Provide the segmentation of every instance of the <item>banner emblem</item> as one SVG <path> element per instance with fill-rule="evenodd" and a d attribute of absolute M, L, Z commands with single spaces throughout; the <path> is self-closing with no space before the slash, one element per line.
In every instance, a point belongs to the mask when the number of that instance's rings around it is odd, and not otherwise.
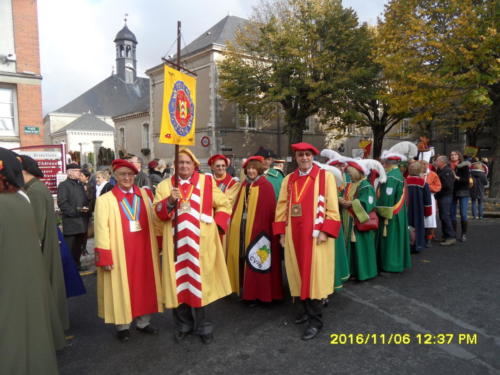
<path fill-rule="evenodd" d="M 247 264 L 253 271 L 261 273 L 266 273 L 270 271 L 271 267 L 271 242 L 268 236 L 262 231 L 247 248 Z"/>
<path fill-rule="evenodd" d="M 173 88 L 169 104 L 169 113 L 171 122 L 177 134 L 183 137 L 187 135 L 191 130 L 193 124 L 194 114 L 194 106 L 189 88 L 181 81 L 177 81 Z"/>

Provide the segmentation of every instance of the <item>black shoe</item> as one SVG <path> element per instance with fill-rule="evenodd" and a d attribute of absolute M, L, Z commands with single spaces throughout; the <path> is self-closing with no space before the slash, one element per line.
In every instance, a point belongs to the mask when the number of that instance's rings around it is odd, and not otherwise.
<path fill-rule="evenodd" d="M 189 332 L 182 332 L 178 331 L 180 332 L 176 332 L 174 336 L 174 340 L 178 343 L 179 343 L 185 339 L 188 336 Z"/>
<path fill-rule="evenodd" d="M 293 322 L 296 324 L 302 324 L 308 321 L 308 317 L 307 314 L 304 314 L 301 316 L 296 317 L 295 321 Z"/>
<path fill-rule="evenodd" d="M 138 327 L 136 327 L 137 330 L 143 333 L 148 334 L 158 334 L 159 330 L 159 329 L 155 327 L 150 324 L 148 324 L 148 325 L 142 328 Z"/>
<path fill-rule="evenodd" d="M 124 342 L 128 341 L 130 338 L 130 330 L 128 329 L 123 330 L 117 331 L 116 335 L 119 341 Z"/>
<path fill-rule="evenodd" d="M 213 341 L 214 337 L 212 333 L 205 335 L 200 335 L 200 337 L 203 343 L 207 345 L 211 344 Z"/>
<path fill-rule="evenodd" d="M 319 329 L 315 327 L 308 327 L 302 336 L 302 340 L 310 340 L 317 336 L 318 332 L 319 334 Z"/>

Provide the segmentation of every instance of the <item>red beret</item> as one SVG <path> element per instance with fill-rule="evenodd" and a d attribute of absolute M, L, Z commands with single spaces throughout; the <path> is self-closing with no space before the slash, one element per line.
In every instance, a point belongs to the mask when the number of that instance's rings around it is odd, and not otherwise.
<path fill-rule="evenodd" d="M 257 161 L 261 163 L 264 161 L 264 157 L 259 155 L 260 156 L 251 156 L 245 160 L 244 165 L 243 163 L 243 168 L 246 168 L 247 164 L 251 161 Z"/>
<path fill-rule="evenodd" d="M 312 145 L 308 143 L 304 142 L 299 142 L 301 143 L 292 144 L 292 150 L 293 152 L 300 151 L 312 151 L 314 155 L 318 155 L 319 153 L 318 149 L 316 148 Z"/>
<path fill-rule="evenodd" d="M 221 154 L 216 154 L 212 156 L 208 159 L 208 165 L 211 166 L 212 166 L 212 162 L 213 163 L 217 160 L 224 160 L 226 164 L 226 166 L 229 166 L 230 164 L 230 160 L 225 156 Z"/>
<path fill-rule="evenodd" d="M 139 172 L 135 165 L 128 161 L 123 159 L 116 159 L 112 161 L 112 167 L 113 171 L 121 167 L 125 167 L 130 169 L 136 174 L 140 173 Z"/>
<path fill-rule="evenodd" d="M 151 169 L 155 169 L 158 165 L 159 164 L 158 161 L 154 160 L 150 161 L 148 164 L 148 168 Z"/>

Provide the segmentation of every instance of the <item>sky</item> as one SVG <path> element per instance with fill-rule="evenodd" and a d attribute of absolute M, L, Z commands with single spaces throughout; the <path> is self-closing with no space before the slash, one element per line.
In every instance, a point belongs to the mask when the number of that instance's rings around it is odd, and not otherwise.
<path fill-rule="evenodd" d="M 167 0 L 38 0 L 38 7 L 41 68 L 43 78 L 42 89 L 43 111 L 44 115 L 61 107 L 110 75 L 115 66 L 115 46 L 113 42 L 115 35 L 124 26 L 124 16 L 128 13 L 127 24 L 138 40 L 137 52 L 138 68 L 138 75 L 144 77 L 146 70 L 161 63 L 161 58 L 166 55 L 175 53 L 175 45 L 177 21 L 182 21 L 183 47 L 207 30 L 225 16 L 232 15 L 247 18 L 251 16 L 253 7 L 259 4 L 261 0 L 183 0 L 179 1 Z M 357 13 L 360 21 L 375 24 L 378 16 L 382 13 L 387 0 L 343 0 L 343 5 L 354 9 Z"/>

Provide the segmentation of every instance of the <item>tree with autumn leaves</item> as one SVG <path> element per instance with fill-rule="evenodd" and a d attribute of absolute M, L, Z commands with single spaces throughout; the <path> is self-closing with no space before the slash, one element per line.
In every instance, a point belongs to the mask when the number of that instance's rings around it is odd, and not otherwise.
<path fill-rule="evenodd" d="M 219 65 L 222 95 L 228 100 L 238 104 L 240 110 L 265 117 L 273 116 L 277 103 L 284 110 L 290 144 L 300 142 L 309 116 L 317 116 L 324 122 L 343 127 L 356 121 L 358 113 L 345 103 L 352 103 L 365 83 L 375 75 L 375 68 L 369 58 L 372 39 L 367 26 L 359 24 L 355 12 L 351 9 L 343 8 L 340 0 L 279 0 L 263 2 L 245 28 L 236 35 L 236 43 L 228 46 L 226 57 Z"/>
<path fill-rule="evenodd" d="M 476 135 L 481 128 L 490 129 L 490 134 L 496 138 L 494 156 L 495 160 L 491 190 L 493 196 L 500 197 L 500 36 L 499 32 L 500 14 L 500 3 L 495 0 L 392 0 L 387 4 L 383 20 L 379 21 L 377 29 L 375 61 L 381 65 L 390 90 L 384 95 L 383 100 L 391 105 L 391 110 L 396 112 L 407 111 L 413 113 L 413 122 L 430 125 L 444 133 L 457 125 L 471 135 Z"/>

